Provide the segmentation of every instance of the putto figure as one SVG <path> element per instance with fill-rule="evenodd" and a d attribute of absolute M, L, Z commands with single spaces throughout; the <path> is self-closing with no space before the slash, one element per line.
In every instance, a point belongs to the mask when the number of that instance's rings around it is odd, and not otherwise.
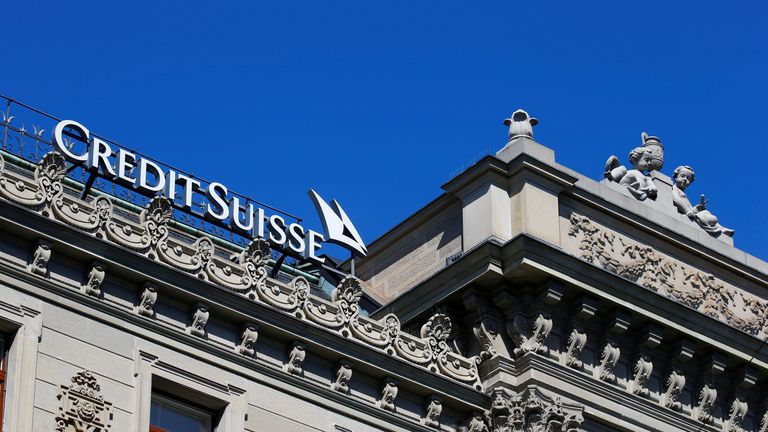
<path fill-rule="evenodd" d="M 612 156 L 607 160 L 604 174 L 605 178 L 625 186 L 634 197 L 641 201 L 649 198 L 655 201 L 657 194 L 657 189 L 652 180 L 646 173 L 650 171 L 660 170 L 663 165 L 663 146 L 657 137 L 649 136 L 643 131 L 642 136 L 643 145 L 632 150 L 628 156 L 633 169 L 629 170 L 619 163 L 618 157 Z"/>
<path fill-rule="evenodd" d="M 673 173 L 674 184 L 672 191 L 673 201 L 675 206 L 680 213 L 684 214 L 708 233 L 716 237 L 722 234 L 731 237 L 734 235 L 734 230 L 726 228 L 719 224 L 718 218 L 706 209 L 706 199 L 704 195 L 701 195 L 700 203 L 695 206 L 692 206 L 684 190 L 692 184 L 695 178 L 695 173 L 690 166 L 678 166 Z"/>

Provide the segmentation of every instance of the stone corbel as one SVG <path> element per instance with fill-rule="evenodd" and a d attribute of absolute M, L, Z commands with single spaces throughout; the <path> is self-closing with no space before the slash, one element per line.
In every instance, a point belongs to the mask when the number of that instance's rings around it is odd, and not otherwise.
<path fill-rule="evenodd" d="M 587 342 L 587 333 L 585 327 L 585 322 L 593 318 L 596 312 L 598 304 L 598 300 L 590 296 L 582 295 L 576 303 L 577 305 L 573 313 L 572 326 L 571 331 L 567 339 L 567 346 L 562 358 L 562 362 L 568 366 L 576 369 L 580 369 L 584 366 L 581 358 L 581 354 Z"/>
<path fill-rule="evenodd" d="M 84 282 L 81 290 L 86 294 L 96 297 L 100 297 L 102 293 L 101 286 L 105 278 L 107 265 L 99 261 L 93 261 L 93 262 Z"/>
<path fill-rule="evenodd" d="M 422 419 L 422 423 L 426 426 L 436 428 L 440 428 L 440 416 L 442 412 L 442 398 L 435 395 L 431 395 L 427 400 L 426 404 L 424 417 Z"/>
<path fill-rule="evenodd" d="M 487 416 L 483 413 L 479 411 L 474 411 L 472 415 L 466 422 L 465 430 L 468 432 L 489 432 L 488 421 Z"/>
<path fill-rule="evenodd" d="M 200 337 L 205 337 L 207 333 L 205 328 L 207 324 L 210 314 L 209 310 L 209 306 L 203 303 L 197 303 L 195 307 L 195 311 L 193 314 L 190 326 L 188 328 L 188 333 Z"/>
<path fill-rule="evenodd" d="M 611 383 L 616 383 L 615 367 L 620 357 L 620 348 L 617 341 L 611 338 L 609 338 L 606 342 L 601 353 L 599 366 L 596 370 L 598 379 Z"/>
<path fill-rule="evenodd" d="M 303 375 L 303 364 L 306 354 L 306 345 L 299 341 L 294 341 L 288 352 L 288 358 L 285 367 L 285 371 L 293 375 Z"/>
<path fill-rule="evenodd" d="M 153 317 L 155 312 L 154 309 L 158 296 L 157 287 L 151 282 L 147 282 L 146 281 L 140 294 L 138 304 L 135 308 L 135 312 L 146 317 Z"/>
<path fill-rule="evenodd" d="M 682 404 L 679 400 L 679 397 L 682 391 L 685 386 L 686 380 L 685 376 L 682 370 L 673 368 L 668 374 L 666 382 L 665 391 L 661 397 L 660 403 L 667 408 L 677 411 L 682 410 Z"/>
<path fill-rule="evenodd" d="M 48 272 L 48 263 L 51 257 L 53 247 L 52 243 L 44 239 L 41 239 L 37 241 L 31 257 L 30 262 L 27 267 L 27 270 L 34 274 L 42 276 L 47 276 Z"/>
<path fill-rule="evenodd" d="M 331 387 L 334 390 L 345 394 L 349 393 L 349 383 L 352 377 L 352 364 L 345 360 L 343 360 L 338 363 L 335 374 L 335 377 Z"/>
<path fill-rule="evenodd" d="M 705 380 L 700 387 L 697 396 L 696 404 L 691 413 L 692 417 L 696 420 L 706 424 L 712 423 L 713 419 L 713 409 L 717 396 L 717 390 L 711 377 L 718 375 L 724 372 L 726 366 L 725 357 L 717 353 L 712 353 L 703 368 L 703 375 Z"/>
<path fill-rule="evenodd" d="M 397 381 L 387 376 L 382 384 L 380 400 L 378 402 L 378 406 L 383 409 L 391 412 L 395 412 L 396 410 L 395 400 L 397 396 L 399 390 Z"/>
<path fill-rule="evenodd" d="M 732 401 L 727 418 L 723 424 L 723 430 L 726 432 L 744 432 L 743 425 L 743 421 L 748 411 L 748 402 L 741 396 L 736 396 Z"/>
<path fill-rule="evenodd" d="M 244 326 L 239 339 L 239 342 L 235 349 L 239 353 L 248 357 L 253 357 L 255 354 L 255 344 L 258 338 L 258 327 L 255 323 L 247 322 Z"/>
<path fill-rule="evenodd" d="M 461 297 L 465 307 L 473 313 L 474 317 L 473 333 L 478 346 L 478 356 L 481 362 L 497 355 L 500 347 L 499 340 L 500 334 L 500 323 L 495 309 L 487 297 L 477 290 L 470 290 Z"/>
<path fill-rule="evenodd" d="M 760 421 L 759 428 L 758 432 L 768 432 L 768 401 L 766 404 L 766 408 L 764 409 L 762 417 Z"/>
<path fill-rule="evenodd" d="M 647 386 L 650 377 L 653 370 L 653 363 L 648 355 L 642 352 L 638 357 L 633 369 L 633 377 L 629 384 L 629 389 L 633 394 L 648 398 L 650 392 Z"/>

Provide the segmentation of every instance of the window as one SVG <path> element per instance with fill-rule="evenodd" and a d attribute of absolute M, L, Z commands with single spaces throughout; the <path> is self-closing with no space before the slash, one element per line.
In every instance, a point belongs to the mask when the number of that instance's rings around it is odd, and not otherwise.
<path fill-rule="evenodd" d="M 1 430 L 4 423 L 3 420 L 6 385 L 7 361 L 7 347 L 8 343 L 4 335 L 0 334 L 0 428 Z"/>
<path fill-rule="evenodd" d="M 213 415 L 205 410 L 193 406 L 164 396 L 157 395 L 153 395 L 151 403 L 150 416 L 150 432 L 213 432 L 212 425 Z"/>

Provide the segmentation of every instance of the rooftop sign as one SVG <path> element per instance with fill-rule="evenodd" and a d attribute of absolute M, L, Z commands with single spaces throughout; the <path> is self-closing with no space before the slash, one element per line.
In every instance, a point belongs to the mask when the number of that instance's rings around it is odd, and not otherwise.
<path fill-rule="evenodd" d="M 233 193 L 224 185 L 218 182 L 204 182 L 122 148 L 113 149 L 109 143 L 91 134 L 85 126 L 73 120 L 62 120 L 56 126 L 53 133 L 53 146 L 69 161 L 119 184 L 149 195 L 160 194 L 172 200 L 181 210 L 203 218 L 216 221 L 243 235 L 253 238 L 265 238 L 282 249 L 318 263 L 324 263 L 324 258 L 317 255 L 322 242 L 335 243 L 363 257 L 367 252 L 363 241 L 348 217 L 336 200 L 327 203 L 312 189 L 309 193 L 325 229 L 325 236 L 315 231 L 304 228 L 299 222 L 289 222 L 279 214 L 268 214 L 264 208 L 258 207 L 241 196 Z M 73 137 L 87 145 L 86 151 L 75 151 L 74 147 L 66 137 Z M 194 195 L 202 195 L 205 200 L 200 212 L 193 204 Z"/>

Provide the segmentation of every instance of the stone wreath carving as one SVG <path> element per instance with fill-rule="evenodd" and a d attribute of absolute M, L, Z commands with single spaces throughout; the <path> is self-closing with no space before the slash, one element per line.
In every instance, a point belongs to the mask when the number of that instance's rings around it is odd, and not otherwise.
<path fill-rule="evenodd" d="M 91 371 L 79 371 L 71 379 L 71 386 L 62 385 L 58 397 L 60 405 L 58 414 L 55 418 L 55 432 L 79 432 L 83 431 L 94 432 L 106 432 L 111 430 L 112 412 L 112 404 L 105 401 L 100 392 L 100 386 Z"/>
<path fill-rule="evenodd" d="M 354 277 L 345 278 L 334 291 L 331 301 L 311 295 L 308 281 L 300 276 L 287 284 L 268 277 L 271 248 L 266 240 L 258 238 L 237 253 L 219 253 L 212 239 L 206 236 L 199 237 L 192 243 L 184 240 L 184 236 L 170 235 L 173 212 L 173 202 L 165 197 L 154 197 L 140 214 L 137 223 L 113 212 L 114 204 L 111 197 L 99 196 L 90 200 L 81 200 L 73 193 L 66 192 L 63 183 L 66 173 L 66 163 L 60 154 L 52 152 L 44 156 L 31 177 L 5 170 L 5 162 L 0 156 L 0 197 L 67 224 L 101 239 L 137 252 L 154 261 L 158 261 L 245 297 L 274 307 L 299 319 L 309 321 L 326 329 L 380 350 L 392 356 L 427 369 L 453 380 L 481 389 L 476 359 L 450 351 L 445 343 L 435 343 L 434 335 L 419 337 L 403 332 L 398 318 L 391 314 L 378 321 L 359 315 L 359 302 L 362 295 L 362 283 Z M 29 270 L 43 276 L 50 253 L 49 243 L 45 242 L 34 253 Z M 150 318 L 156 298 L 156 292 L 145 292 L 140 297 L 139 313 Z"/>
<path fill-rule="evenodd" d="M 768 302 L 757 297 L 725 285 L 712 275 L 664 257 L 651 248 L 605 230 L 586 217 L 571 213 L 569 235 L 579 241 L 580 258 L 705 314 L 722 321 L 753 336 L 764 337 L 768 334 Z"/>
<path fill-rule="evenodd" d="M 573 404 L 566 404 L 557 396 L 546 393 L 533 384 L 524 391 L 519 393 L 503 388 L 495 388 L 491 394 L 492 400 L 491 409 L 485 414 L 486 424 L 491 426 L 490 432 L 533 432 L 537 431 L 566 432 L 582 432 L 581 426 L 584 420 L 582 415 L 583 407 Z M 483 430 L 479 424 L 477 430 Z"/>

